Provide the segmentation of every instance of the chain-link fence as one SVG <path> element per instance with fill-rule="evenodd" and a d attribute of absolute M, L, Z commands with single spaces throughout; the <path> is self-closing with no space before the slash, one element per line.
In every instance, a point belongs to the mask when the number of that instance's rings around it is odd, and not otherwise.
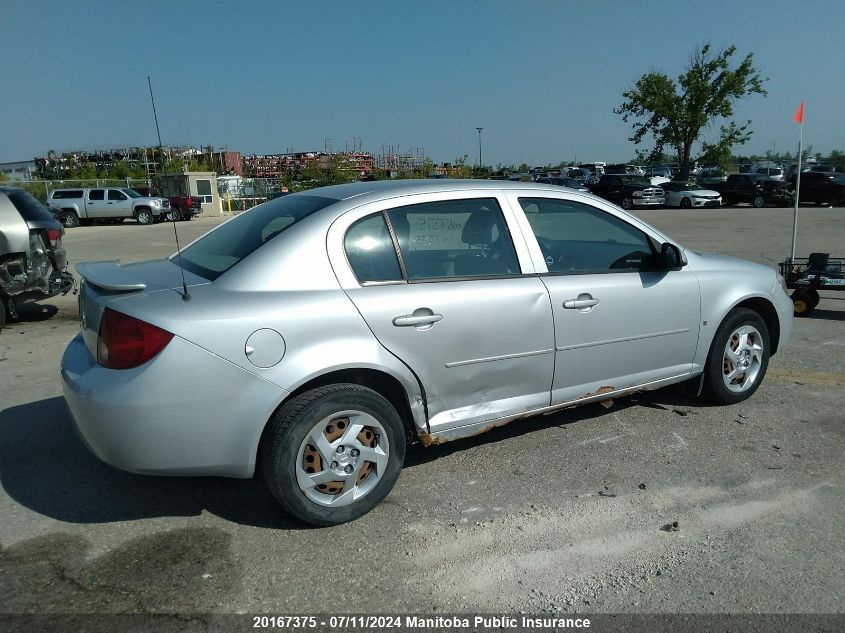
<path fill-rule="evenodd" d="M 133 188 L 137 187 L 156 188 L 154 182 L 150 185 L 150 180 L 126 178 L 120 179 L 110 178 L 96 178 L 90 179 L 44 180 L 21 181 L 7 180 L 0 181 L 0 185 L 5 186 L 19 187 L 27 191 L 43 203 L 46 203 L 49 192 L 57 189 L 72 188 L 122 187 Z"/>

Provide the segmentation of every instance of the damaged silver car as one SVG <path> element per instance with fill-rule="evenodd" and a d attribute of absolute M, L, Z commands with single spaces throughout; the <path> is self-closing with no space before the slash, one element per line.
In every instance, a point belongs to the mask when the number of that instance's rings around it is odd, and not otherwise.
<path fill-rule="evenodd" d="M 67 294 L 74 286 L 74 278 L 66 269 L 66 254 L 61 242 L 64 229 L 47 208 L 23 189 L 11 187 L 0 187 L 0 303 L 0 328 L 4 327 L 7 317 L 17 318 L 16 305 L 46 299 L 59 294 Z"/>
<path fill-rule="evenodd" d="M 283 196 L 230 219 L 168 259 L 125 265 L 115 262 L 80 264 L 80 332 L 67 348 L 61 366 L 64 394 L 77 427 L 89 448 L 105 462 L 136 473 L 249 477 L 260 471 L 278 502 L 297 517 L 320 526 L 341 523 L 362 516 L 387 495 L 398 478 L 409 442 L 431 445 L 471 436 L 530 416 L 683 382 L 721 404 L 733 404 L 751 396 L 764 379 L 769 357 L 789 342 L 794 308 L 774 270 L 755 263 L 689 250 L 633 215 L 593 195 L 551 185 L 518 182 L 421 180 L 340 185 Z"/>

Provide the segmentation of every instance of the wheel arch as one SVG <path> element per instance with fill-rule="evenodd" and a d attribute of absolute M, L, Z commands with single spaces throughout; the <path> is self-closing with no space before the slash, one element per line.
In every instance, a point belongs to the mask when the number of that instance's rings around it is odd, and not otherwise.
<path fill-rule="evenodd" d="M 360 367 L 337 368 L 312 377 L 291 391 L 276 407 L 265 423 L 256 451 L 256 463 L 265 443 L 266 433 L 272 419 L 281 408 L 298 396 L 313 389 L 332 384 L 347 383 L 355 384 L 369 388 L 388 400 L 398 413 L 405 429 L 407 444 L 419 442 L 421 429 L 417 425 L 408 392 L 398 378 L 383 370 Z"/>
<path fill-rule="evenodd" d="M 780 338 L 780 320 L 776 309 L 772 302 L 763 297 L 749 297 L 732 306 L 728 313 L 735 308 L 747 308 L 760 315 L 767 327 L 770 339 L 770 356 L 773 356 L 777 351 Z"/>

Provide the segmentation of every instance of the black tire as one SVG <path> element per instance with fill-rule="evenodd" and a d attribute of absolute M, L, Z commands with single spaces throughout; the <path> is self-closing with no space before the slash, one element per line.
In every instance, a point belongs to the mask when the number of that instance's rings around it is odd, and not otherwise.
<path fill-rule="evenodd" d="M 722 322 L 716 332 L 708 354 L 704 372 L 704 394 L 713 401 L 720 404 L 734 404 L 749 398 L 757 389 L 764 379 L 768 364 L 770 353 L 770 338 L 767 326 L 758 313 L 745 308 L 733 308 Z M 741 392 L 731 391 L 725 384 L 723 378 L 723 360 L 726 346 L 729 338 L 734 331 L 744 325 L 750 325 L 757 329 L 763 340 L 760 367 L 755 380 L 748 388 Z"/>
<path fill-rule="evenodd" d="M 174 222 L 182 220 L 179 209 L 171 207 L 164 216 L 165 221 Z"/>
<path fill-rule="evenodd" d="M 135 214 L 135 218 L 138 223 L 142 225 L 152 225 L 155 221 L 155 217 L 150 209 L 146 208 L 141 208 L 136 210 Z"/>
<path fill-rule="evenodd" d="M 687 197 L 685 197 L 681 200 L 680 205 L 680 207 L 684 209 L 690 209 L 692 206 L 691 200 Z"/>
<path fill-rule="evenodd" d="M 263 436 L 260 460 L 264 478 L 269 490 L 286 511 L 303 521 L 318 526 L 331 526 L 355 520 L 368 512 L 387 496 L 398 478 L 405 458 L 406 440 L 403 422 L 395 409 L 384 397 L 370 389 L 356 384 L 342 383 L 317 388 L 303 393 L 281 407 L 270 420 Z M 334 508 L 320 505 L 307 497 L 297 483 L 296 468 L 300 447 L 314 425 L 332 414 L 349 409 L 355 409 L 373 416 L 385 430 L 389 446 L 387 467 L 375 486 L 359 499 L 347 505 Z"/>
<path fill-rule="evenodd" d="M 766 201 L 763 195 L 756 195 L 752 200 L 752 206 L 755 208 L 762 208 L 766 206 Z"/>
<path fill-rule="evenodd" d="M 80 220 L 76 212 L 72 211 L 63 211 L 60 216 L 61 221 L 62 225 L 66 228 L 75 228 L 80 226 Z"/>
<path fill-rule="evenodd" d="M 622 201 L 621 205 L 623 209 L 628 210 L 630 210 L 634 207 L 633 202 L 631 198 L 624 198 Z"/>
<path fill-rule="evenodd" d="M 2 330 L 5 326 L 7 322 L 7 308 L 6 304 L 7 298 L 3 296 L 0 296 L 0 330 Z"/>
<path fill-rule="evenodd" d="M 819 294 L 815 290 L 797 289 L 791 296 L 793 303 L 794 316 L 799 317 L 809 316 L 818 304 L 820 300 Z"/>

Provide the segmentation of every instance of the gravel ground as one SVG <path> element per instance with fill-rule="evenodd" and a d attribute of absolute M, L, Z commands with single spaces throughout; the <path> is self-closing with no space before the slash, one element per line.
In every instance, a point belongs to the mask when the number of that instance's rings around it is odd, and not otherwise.
<path fill-rule="evenodd" d="M 116 471 L 94 459 L 76 438 L 60 394 L 58 364 L 63 349 L 77 329 L 75 299 L 71 296 L 28 307 L 0 338 L 0 612 L 355 612 L 459 612 L 842 613 L 845 602 L 845 506 L 843 456 L 845 432 L 845 297 L 827 292 L 813 317 L 797 320 L 792 344 L 772 359 L 767 379 L 752 399 L 732 407 L 714 407 L 684 397 L 672 388 L 620 400 L 609 408 L 595 405 L 519 422 L 477 437 L 431 448 L 413 447 L 395 490 L 376 510 L 351 525 L 311 530 L 285 517 L 258 480 L 141 477 Z M 743 208 L 693 211 L 651 210 L 639 214 L 689 247 L 735 255 L 773 265 L 789 252 L 792 210 Z M 71 261 L 116 258 L 132 261 L 162 256 L 173 250 L 172 227 L 127 225 L 71 229 L 64 239 Z M 799 255 L 813 250 L 845 255 L 845 209 L 806 209 L 801 212 Z M 178 225 L 183 244 L 214 226 L 220 220 L 203 218 Z"/>

